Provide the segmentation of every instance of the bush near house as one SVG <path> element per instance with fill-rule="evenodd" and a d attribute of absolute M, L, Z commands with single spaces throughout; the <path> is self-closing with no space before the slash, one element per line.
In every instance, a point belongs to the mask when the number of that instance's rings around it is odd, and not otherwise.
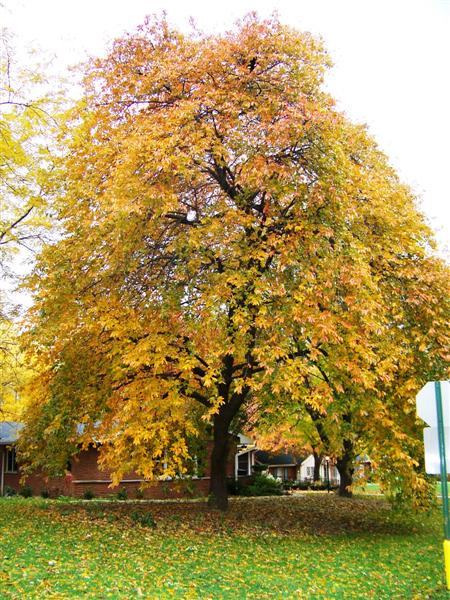
<path fill-rule="evenodd" d="M 275 496 L 283 494 L 283 483 L 271 475 L 264 472 L 256 472 L 253 476 L 249 477 L 246 484 L 239 480 L 228 480 L 228 492 L 233 495 L 242 496 Z"/>
<path fill-rule="evenodd" d="M 244 489 L 243 495 L 252 496 L 264 496 L 281 495 L 283 492 L 283 483 L 269 474 L 260 473 L 255 475 L 252 483 Z"/>
<path fill-rule="evenodd" d="M 25 485 L 20 488 L 19 493 L 22 497 L 26 498 L 30 498 L 33 494 L 33 491 L 32 489 L 29 485 Z"/>
<path fill-rule="evenodd" d="M 336 491 L 339 486 L 337 485 L 333 485 L 329 484 L 329 486 L 326 482 L 302 481 L 297 482 L 292 482 L 292 484 L 289 488 L 302 491 L 308 491 L 306 490 L 315 491 Z"/>

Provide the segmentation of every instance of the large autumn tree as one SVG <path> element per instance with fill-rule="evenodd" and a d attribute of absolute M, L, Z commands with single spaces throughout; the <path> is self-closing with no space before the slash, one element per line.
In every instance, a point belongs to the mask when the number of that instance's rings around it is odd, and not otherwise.
<path fill-rule="evenodd" d="M 272 20 L 261 21 L 252 14 L 225 35 L 182 35 L 163 21 L 148 21 L 137 32 L 116 41 L 107 57 L 86 65 L 84 98 L 68 120 L 67 149 L 51 192 L 63 234 L 59 242 L 42 251 L 33 280 L 35 300 L 26 341 L 40 374 L 35 382 L 22 454 L 36 465 L 61 465 L 79 442 L 76 423 L 86 423 L 82 443 L 101 440 L 101 458 L 115 473 L 115 482 L 131 467 L 147 478 L 183 473 L 189 454 L 188 440 L 200 434 L 202 422 L 212 426 L 211 503 L 222 509 L 228 506 L 225 469 L 233 425 L 246 406 L 262 393 L 274 403 L 305 399 L 310 409 L 325 414 L 334 400 L 334 390 L 321 376 L 316 363 L 326 356 L 347 381 L 355 377 L 361 386 L 373 387 L 377 338 L 390 326 L 377 269 L 383 260 L 386 268 L 396 269 L 394 256 L 425 256 L 429 233 L 414 207 L 414 201 L 363 128 L 349 123 L 321 88 L 329 60 L 319 41 Z"/>

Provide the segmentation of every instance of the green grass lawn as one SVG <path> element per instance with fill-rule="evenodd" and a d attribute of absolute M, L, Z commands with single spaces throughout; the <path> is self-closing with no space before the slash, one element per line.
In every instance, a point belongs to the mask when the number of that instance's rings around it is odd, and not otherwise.
<path fill-rule="evenodd" d="M 368 497 L 345 500 L 332 495 L 312 493 L 271 499 L 234 499 L 227 514 L 209 511 L 203 502 L 182 503 L 120 502 L 66 502 L 37 499 L 0 499 L 1 557 L 0 598 L 96 598 L 111 598 L 280 599 L 302 598 L 309 599 L 437 599 L 450 597 L 444 589 L 441 517 L 439 511 L 424 515 L 394 514 L 381 497 Z M 149 513 L 157 527 L 145 526 Z"/>
<path fill-rule="evenodd" d="M 375 483 L 366 483 L 360 487 L 356 487 L 356 490 L 366 495 L 369 494 L 369 495 L 373 494 L 378 495 L 382 494 L 379 484 Z M 437 498 L 441 498 L 441 485 L 440 481 L 435 481 L 434 486 Z M 450 482 L 449 484 L 449 490 L 450 488 Z"/>

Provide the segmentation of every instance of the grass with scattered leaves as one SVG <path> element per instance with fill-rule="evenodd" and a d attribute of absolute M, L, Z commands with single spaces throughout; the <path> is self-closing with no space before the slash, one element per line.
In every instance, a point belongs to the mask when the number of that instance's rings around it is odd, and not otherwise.
<path fill-rule="evenodd" d="M 348 500 L 325 494 L 306 493 L 282 498 L 245 498 L 232 500 L 229 512 L 225 514 L 209 510 L 203 502 L 75 502 L 34 499 L 0 499 L 1 549 L 0 598 L 41 599 L 89 598 L 98 600 L 108 598 L 262 599 L 288 599 L 295 598 L 316 600 L 367 599 L 432 599 L 449 598 L 444 587 L 441 518 L 438 510 L 424 516 L 393 512 L 382 498 L 367 497 Z"/>

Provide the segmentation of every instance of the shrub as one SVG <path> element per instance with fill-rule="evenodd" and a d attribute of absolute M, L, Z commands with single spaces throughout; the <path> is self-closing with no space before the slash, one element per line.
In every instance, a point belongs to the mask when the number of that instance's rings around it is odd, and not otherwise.
<path fill-rule="evenodd" d="M 329 490 L 330 491 L 334 491 L 338 489 L 338 485 L 332 484 L 327 485 L 327 483 L 325 482 L 316 481 L 316 482 L 310 480 L 308 481 L 301 481 L 295 482 L 295 489 L 302 491 L 325 491 Z"/>
<path fill-rule="evenodd" d="M 183 491 L 191 496 L 194 496 L 196 491 L 195 487 L 191 479 L 188 478 L 183 480 Z"/>
<path fill-rule="evenodd" d="M 254 479 L 252 484 L 244 488 L 242 495 L 251 496 L 260 496 L 281 495 L 283 491 L 283 487 L 282 482 L 276 479 L 272 476 L 261 473 L 254 476 Z"/>
<path fill-rule="evenodd" d="M 45 499 L 50 497 L 50 493 L 48 489 L 43 489 L 40 494 L 42 498 L 46 498 Z"/>
<path fill-rule="evenodd" d="M 12 497 L 17 495 L 17 491 L 15 489 L 8 485 L 7 484 L 4 488 L 4 496 L 8 497 Z"/>
<path fill-rule="evenodd" d="M 138 499 L 143 499 L 144 497 L 144 493 L 142 489 L 138 488 L 137 488 L 135 492 L 135 498 Z"/>
<path fill-rule="evenodd" d="M 298 483 L 297 481 L 297 486 L 296 486 L 298 490 L 305 491 L 311 489 L 312 482 L 310 481 L 299 481 Z"/>
<path fill-rule="evenodd" d="M 153 518 L 152 514 L 148 512 L 133 511 L 130 515 L 131 519 L 136 523 L 144 527 L 156 528 L 156 523 Z"/>
<path fill-rule="evenodd" d="M 247 486 L 240 480 L 239 479 L 229 478 L 227 481 L 227 489 L 229 494 L 232 495 L 244 495 L 245 490 Z"/>
<path fill-rule="evenodd" d="M 288 491 L 297 488 L 297 482 L 295 481 L 285 480 L 287 481 L 283 481 L 282 486 L 283 484 L 283 489 Z"/>
<path fill-rule="evenodd" d="M 28 485 L 27 485 L 20 487 L 19 493 L 22 497 L 27 498 L 31 497 L 33 494 L 32 488 Z"/>
<path fill-rule="evenodd" d="M 267 473 L 268 469 L 268 466 L 263 464 L 256 464 L 252 466 L 252 470 L 253 474 L 257 475 L 258 474 L 262 474 Z"/>
<path fill-rule="evenodd" d="M 118 491 L 116 496 L 118 500 L 127 500 L 128 498 L 128 493 L 126 489 L 124 488 L 123 488 Z"/>
<path fill-rule="evenodd" d="M 90 489 L 86 489 L 83 494 L 83 498 L 86 500 L 91 500 L 91 499 L 95 498 L 95 496 L 94 492 Z"/>

